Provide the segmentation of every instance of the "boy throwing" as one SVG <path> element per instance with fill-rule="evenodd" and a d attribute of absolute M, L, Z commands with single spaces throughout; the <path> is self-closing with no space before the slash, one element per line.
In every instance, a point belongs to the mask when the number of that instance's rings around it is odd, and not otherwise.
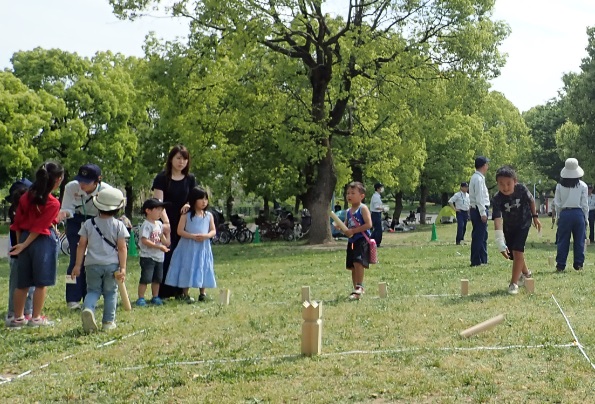
<path fill-rule="evenodd" d="M 506 259 L 513 259 L 512 274 L 508 290 L 508 294 L 518 294 L 518 288 L 519 282 L 524 283 L 524 279 L 532 277 L 532 273 L 528 270 L 524 256 L 525 243 L 532 224 L 541 232 L 541 224 L 537 215 L 534 197 L 524 185 L 518 183 L 516 173 L 510 166 L 503 166 L 497 170 L 496 175 L 498 190 L 493 199 L 493 214 L 496 244 L 500 252 Z"/>

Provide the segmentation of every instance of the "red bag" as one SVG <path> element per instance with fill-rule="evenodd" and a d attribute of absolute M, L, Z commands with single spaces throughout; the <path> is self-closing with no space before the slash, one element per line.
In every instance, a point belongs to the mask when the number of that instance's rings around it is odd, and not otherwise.
<path fill-rule="evenodd" d="M 375 239 L 370 239 L 368 236 L 366 231 L 365 231 L 361 233 L 363 234 L 363 235 L 367 241 L 369 246 L 369 263 L 372 264 L 377 264 L 378 262 L 377 251 L 377 245 Z M 351 215 L 351 216 L 355 222 L 359 225 L 360 225 L 359 221 L 357 219 L 354 215 Z"/>

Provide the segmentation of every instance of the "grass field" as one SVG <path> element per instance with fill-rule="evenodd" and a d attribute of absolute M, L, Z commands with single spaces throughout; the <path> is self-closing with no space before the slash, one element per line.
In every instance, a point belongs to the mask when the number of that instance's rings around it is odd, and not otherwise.
<path fill-rule="evenodd" d="M 291 243 L 214 246 L 218 286 L 231 289 L 231 305 L 222 307 L 218 302 L 218 290 L 210 291 L 210 302 L 191 305 L 170 301 L 163 307 L 133 308 L 132 313 L 118 309 L 118 328 L 114 332 L 83 335 L 79 314 L 65 309 L 63 280 L 67 258 L 61 258 L 58 285 L 50 289 L 45 313 L 58 322 L 50 329 L 0 330 L 0 402 L 76 402 L 339 403 L 441 403 L 484 402 L 583 403 L 594 402 L 595 370 L 575 344 L 572 332 L 552 295 L 558 302 L 588 356 L 595 361 L 594 250 L 589 250 L 584 271 L 555 274 L 547 259 L 554 254 L 553 233 L 546 218 L 542 237 L 531 231 L 526 253 L 529 266 L 535 276 L 536 294 L 507 295 L 511 267 L 489 244 L 490 264 L 479 268 L 469 268 L 469 246 L 454 246 L 455 225 L 438 226 L 438 242 L 430 242 L 430 225 L 405 233 L 385 233 L 378 264 L 366 273 L 366 293 L 361 301 L 347 301 L 351 287 L 350 274 L 344 270 L 344 241 L 320 248 Z M 323 301 L 323 355 L 309 358 L 300 356 L 301 286 L 310 285 L 312 299 Z M 490 331 L 463 340 L 459 331 L 499 314 L 505 315 L 505 321 Z M 135 299 L 139 272 L 138 259 L 130 258 L 127 284 L 131 299 Z M 6 302 L 8 263 L 0 261 L 0 297 Z M 461 278 L 469 279 L 469 297 L 459 297 Z M 378 282 L 388 282 L 388 298 L 378 299 Z"/>

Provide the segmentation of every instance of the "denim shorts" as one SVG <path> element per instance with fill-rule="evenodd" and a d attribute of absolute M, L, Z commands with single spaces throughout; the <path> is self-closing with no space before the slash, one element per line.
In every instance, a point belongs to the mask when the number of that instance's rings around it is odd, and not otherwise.
<path fill-rule="evenodd" d="M 158 262 L 151 258 L 145 257 L 140 257 L 141 276 L 138 284 L 161 283 L 163 278 L 163 262 Z"/>
<path fill-rule="evenodd" d="M 18 255 L 18 269 L 16 283 L 16 288 L 23 289 L 33 286 L 38 287 L 52 286 L 56 284 L 57 264 L 57 247 L 58 239 L 56 233 L 51 229 L 49 235 L 40 235 L 24 250 Z M 27 239 L 29 232 L 26 231 L 21 234 L 21 243 Z"/>

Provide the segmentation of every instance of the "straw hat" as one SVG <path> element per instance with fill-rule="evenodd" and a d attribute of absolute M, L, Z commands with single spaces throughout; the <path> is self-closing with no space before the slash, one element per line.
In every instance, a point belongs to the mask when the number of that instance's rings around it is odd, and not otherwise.
<path fill-rule="evenodd" d="M 98 210 L 105 211 L 113 211 L 122 208 L 124 205 L 125 207 L 126 199 L 123 194 L 119 189 L 113 188 L 108 188 L 100 191 L 93 199 L 93 203 Z"/>
<path fill-rule="evenodd" d="M 570 179 L 579 178 L 583 177 L 584 173 L 583 169 L 579 165 L 577 159 L 573 158 L 568 158 L 565 162 L 565 167 L 561 171 L 561 177 Z"/>

